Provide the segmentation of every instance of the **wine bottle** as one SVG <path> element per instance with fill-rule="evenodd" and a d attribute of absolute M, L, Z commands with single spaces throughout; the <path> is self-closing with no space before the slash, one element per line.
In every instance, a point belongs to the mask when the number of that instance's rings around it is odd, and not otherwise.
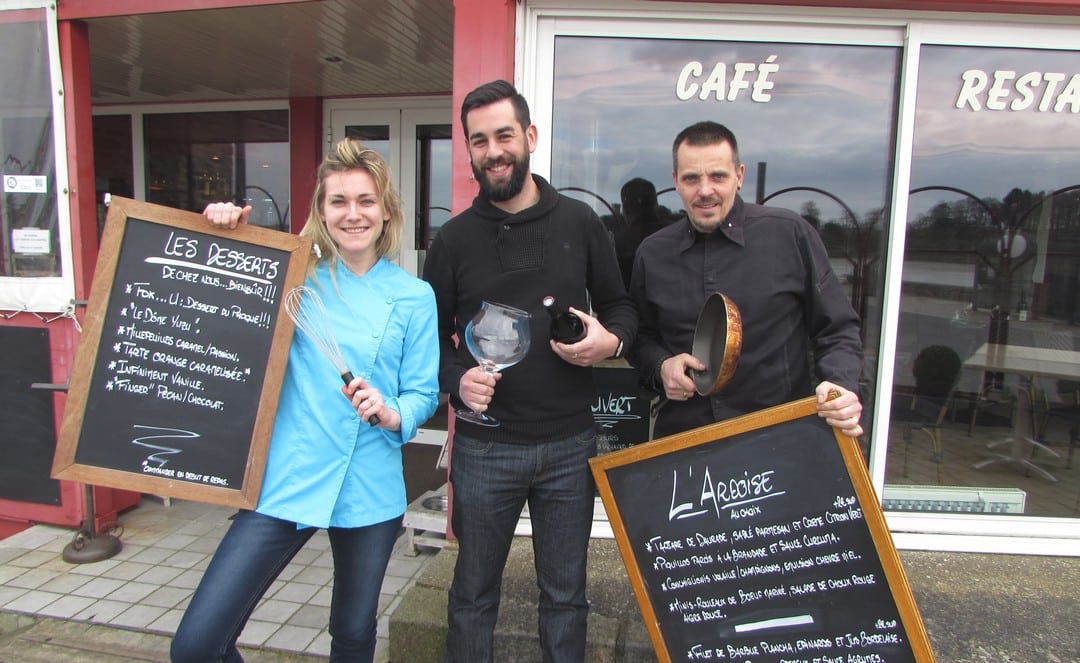
<path fill-rule="evenodd" d="M 556 305 L 554 297 L 549 295 L 541 301 L 551 318 L 550 330 L 552 338 L 559 342 L 567 344 L 575 343 L 583 339 L 586 334 L 585 326 L 580 317 Z"/>
<path fill-rule="evenodd" d="M 1029 306 L 1027 300 L 1026 291 L 1022 290 L 1021 291 L 1017 309 L 1017 317 L 1019 321 L 1027 321 L 1029 314 Z"/>

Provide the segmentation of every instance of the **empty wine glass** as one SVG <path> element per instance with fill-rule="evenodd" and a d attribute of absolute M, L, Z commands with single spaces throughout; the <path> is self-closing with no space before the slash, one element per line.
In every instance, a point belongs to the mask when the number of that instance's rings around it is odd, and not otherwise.
<path fill-rule="evenodd" d="M 530 345 L 530 313 L 502 304 L 483 301 L 479 313 L 466 325 L 465 336 L 466 347 L 486 373 L 493 374 L 521 361 L 527 353 Z M 483 413 L 470 410 L 461 409 L 454 412 L 459 418 L 480 425 L 493 427 L 500 425 L 497 420 Z"/>

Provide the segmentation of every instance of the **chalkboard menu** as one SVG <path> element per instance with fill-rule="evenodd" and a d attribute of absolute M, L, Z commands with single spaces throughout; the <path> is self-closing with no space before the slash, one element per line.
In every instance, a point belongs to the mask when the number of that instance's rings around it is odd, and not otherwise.
<path fill-rule="evenodd" d="M 935 659 L 855 440 L 842 436 L 817 417 L 814 397 L 592 459 L 592 468 L 657 655 L 661 661 L 816 662 L 923 662 Z"/>
<path fill-rule="evenodd" d="M 650 435 L 650 410 L 652 393 L 642 388 L 636 371 L 625 364 L 625 367 L 594 367 L 593 372 L 597 397 L 591 408 L 593 417 L 598 429 L 598 453 L 606 453 L 626 448 L 647 441 Z"/>
<path fill-rule="evenodd" d="M 215 230 L 202 215 L 114 197 L 110 206 L 84 328 L 73 367 L 53 472 L 55 477 L 164 495 L 250 508 L 256 503 L 293 325 L 281 307 L 284 293 L 304 279 L 311 242 L 290 234 L 244 225 L 234 230 Z"/>

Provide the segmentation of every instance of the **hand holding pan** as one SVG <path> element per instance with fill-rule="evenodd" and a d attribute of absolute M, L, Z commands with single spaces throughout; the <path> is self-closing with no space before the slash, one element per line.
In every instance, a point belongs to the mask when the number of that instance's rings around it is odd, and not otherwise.
<path fill-rule="evenodd" d="M 695 329 L 691 354 L 705 364 L 706 371 L 692 371 L 691 375 L 699 395 L 709 395 L 717 392 L 724 387 L 734 374 L 741 353 L 742 335 L 742 320 L 738 307 L 725 295 L 715 291 L 707 299 L 699 315 Z"/>

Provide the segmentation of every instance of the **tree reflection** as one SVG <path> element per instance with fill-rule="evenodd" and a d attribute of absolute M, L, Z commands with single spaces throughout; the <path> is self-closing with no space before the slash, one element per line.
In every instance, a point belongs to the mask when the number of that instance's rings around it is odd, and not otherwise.
<path fill-rule="evenodd" d="M 1076 232 L 1057 236 L 1054 254 L 1050 254 L 1050 229 L 1064 230 L 1076 226 L 1080 197 L 1074 194 L 1080 190 L 1079 183 L 1046 193 L 1013 188 L 1001 199 L 981 198 L 970 192 L 956 187 L 937 185 L 913 188 L 910 195 L 933 191 L 944 191 L 961 195 L 963 200 L 939 203 L 910 223 L 907 250 L 939 252 L 943 250 L 972 255 L 976 272 L 972 302 L 974 308 L 985 306 L 1006 314 L 1012 311 L 1014 302 L 1026 296 L 1026 292 L 1013 292 L 1023 283 L 1019 275 L 1021 269 L 1032 269 L 1032 310 L 1046 309 L 1050 305 L 1043 290 L 1048 272 L 1051 279 L 1056 277 L 1047 260 L 1052 256 L 1076 257 Z M 981 300 L 978 296 L 982 283 L 990 283 L 990 297 Z M 1069 305 L 1069 319 L 1075 317 Z"/>
<path fill-rule="evenodd" d="M 793 192 L 810 192 L 824 196 L 838 204 L 843 211 L 847 227 L 834 223 L 821 223 L 819 210 L 813 201 L 804 202 L 800 214 L 816 228 L 827 246 L 835 248 L 851 267 L 850 283 L 851 287 L 850 302 L 862 321 L 866 319 L 869 281 L 874 267 L 880 260 L 880 230 L 884 215 L 881 209 L 869 213 L 862 222 L 841 198 L 821 188 L 809 186 L 796 186 L 782 189 L 763 197 L 759 204 L 765 204 L 776 197 Z"/>

